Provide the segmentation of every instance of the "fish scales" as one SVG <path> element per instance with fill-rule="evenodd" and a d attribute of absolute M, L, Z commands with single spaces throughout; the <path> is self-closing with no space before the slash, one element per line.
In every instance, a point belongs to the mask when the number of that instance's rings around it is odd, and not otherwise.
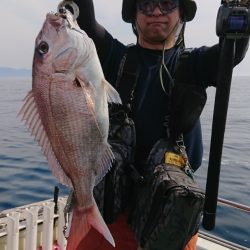
<path fill-rule="evenodd" d="M 33 61 L 32 88 L 25 99 L 25 103 L 19 113 L 22 118 L 39 144 L 55 177 L 63 184 L 73 187 L 76 198 L 76 204 L 73 211 L 73 216 L 68 241 L 67 250 L 75 250 L 79 242 L 85 237 L 91 226 L 95 227 L 113 246 L 114 241 L 96 205 L 93 195 L 93 188 L 103 177 L 110 167 L 114 157 L 110 146 L 107 141 L 109 125 L 108 112 L 108 102 L 121 103 L 119 95 L 113 87 L 105 80 L 93 41 L 79 27 L 69 11 L 63 14 L 53 13 L 47 14 L 46 19 L 40 32 L 37 36 Z"/>
<path fill-rule="evenodd" d="M 87 207 L 94 202 L 86 200 L 87 194 L 91 194 L 91 199 L 93 199 L 92 192 L 95 182 L 95 176 L 100 168 L 100 162 L 98 165 L 98 155 L 101 150 L 103 146 L 103 137 L 100 132 L 94 119 L 89 110 L 88 104 L 86 100 L 85 95 L 78 91 L 76 86 L 71 84 L 72 88 L 70 90 L 68 84 L 63 85 L 53 84 L 50 91 L 50 99 L 53 122 L 55 125 L 55 132 L 60 144 L 58 149 L 59 155 L 57 155 L 59 162 L 62 162 L 62 166 L 65 172 L 72 175 L 73 184 L 76 191 L 76 196 L 79 197 L 79 205 L 82 207 Z M 79 180 L 79 175 L 85 175 L 86 179 L 84 182 Z M 65 156 L 70 164 L 70 167 L 64 164 Z M 82 186 L 80 193 L 77 193 L 77 187 Z M 60 154 L 63 149 L 64 154 Z M 91 180 L 91 186 L 89 180 Z"/>

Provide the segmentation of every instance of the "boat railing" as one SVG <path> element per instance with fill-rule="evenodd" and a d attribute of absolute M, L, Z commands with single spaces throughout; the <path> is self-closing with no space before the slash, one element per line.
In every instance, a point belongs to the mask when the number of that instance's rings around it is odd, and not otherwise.
<path fill-rule="evenodd" d="M 223 205 L 238 209 L 245 212 L 250 213 L 250 207 L 239 203 L 233 202 L 229 200 L 221 198 L 218 198 L 218 202 Z"/>
<path fill-rule="evenodd" d="M 66 198 L 60 197 L 58 200 L 58 212 L 54 213 L 55 204 L 53 200 L 48 200 L 44 202 L 36 203 L 26 206 L 3 211 L 0 215 L 0 250 L 46 250 L 50 249 L 57 250 L 62 250 L 66 249 L 66 240 L 63 234 L 64 219 L 64 215 L 63 211 L 66 203 Z"/>
<path fill-rule="evenodd" d="M 46 250 L 50 249 L 57 250 L 62 250 L 66 249 L 66 245 L 67 243 L 63 233 L 64 222 L 64 212 L 63 212 L 66 202 L 67 197 L 59 197 L 56 206 L 58 211 L 55 212 L 55 202 L 52 200 L 36 203 L 25 206 L 4 211 L 0 213 L 0 250 Z M 224 199 L 218 198 L 218 203 L 235 208 L 250 213 L 250 207 Z M 233 249 L 246 249 L 243 247 L 241 248 L 230 248 Z"/>

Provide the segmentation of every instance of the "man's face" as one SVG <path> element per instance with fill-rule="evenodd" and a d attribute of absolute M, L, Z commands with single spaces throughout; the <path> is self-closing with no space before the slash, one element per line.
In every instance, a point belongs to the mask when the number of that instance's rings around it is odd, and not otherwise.
<path fill-rule="evenodd" d="M 175 42 L 175 38 L 176 30 L 180 22 L 180 13 L 177 0 L 157 0 L 159 1 L 150 0 L 144 1 L 138 0 L 137 4 L 136 21 L 136 26 L 138 34 L 139 39 L 139 44 L 144 47 L 149 47 L 143 44 L 160 44 L 162 47 L 162 42 L 165 40 L 170 43 Z"/>

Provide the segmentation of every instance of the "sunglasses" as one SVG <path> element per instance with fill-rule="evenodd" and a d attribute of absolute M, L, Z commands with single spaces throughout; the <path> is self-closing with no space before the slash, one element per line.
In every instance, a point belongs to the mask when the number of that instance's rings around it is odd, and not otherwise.
<path fill-rule="evenodd" d="M 170 13 L 179 6 L 179 1 L 177 0 L 145 0 L 143 1 L 138 1 L 137 4 L 137 10 L 144 14 L 144 15 L 151 16 L 152 16 L 154 11 L 157 6 L 159 7 L 163 15 Z"/>

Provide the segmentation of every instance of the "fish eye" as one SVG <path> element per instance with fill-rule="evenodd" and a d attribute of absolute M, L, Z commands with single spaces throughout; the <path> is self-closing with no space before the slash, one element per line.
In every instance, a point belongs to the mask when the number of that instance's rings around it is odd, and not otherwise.
<path fill-rule="evenodd" d="M 49 46 L 47 42 L 43 41 L 38 45 L 38 46 L 37 48 L 38 52 L 42 55 L 47 53 L 49 50 Z"/>

